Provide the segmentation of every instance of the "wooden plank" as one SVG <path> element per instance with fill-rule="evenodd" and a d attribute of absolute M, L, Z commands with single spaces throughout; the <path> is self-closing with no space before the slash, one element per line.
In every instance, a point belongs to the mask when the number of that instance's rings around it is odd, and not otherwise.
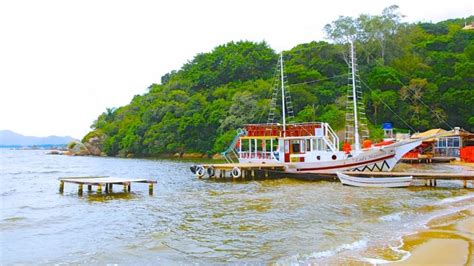
<path fill-rule="evenodd" d="M 65 179 L 82 179 L 86 178 L 90 179 L 95 178 L 105 178 L 110 176 L 82 176 L 80 177 L 59 177 L 58 180 Z"/>
<path fill-rule="evenodd" d="M 108 177 L 91 177 L 93 178 L 87 177 L 80 178 L 74 177 L 76 178 L 60 178 L 59 180 L 62 182 L 72 183 L 79 184 L 95 185 L 114 184 L 128 184 L 133 182 L 138 183 L 157 183 L 157 181 L 150 180 L 144 179 L 132 179 L 128 178 Z"/>

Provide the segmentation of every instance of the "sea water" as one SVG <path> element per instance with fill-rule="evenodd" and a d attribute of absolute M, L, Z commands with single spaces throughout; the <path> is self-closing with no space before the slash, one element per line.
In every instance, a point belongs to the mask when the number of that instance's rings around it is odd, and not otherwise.
<path fill-rule="evenodd" d="M 431 218 L 474 205 L 474 191 L 463 189 L 460 182 L 437 182 L 442 188 L 432 188 L 421 186 L 397 189 L 347 187 L 335 182 L 312 182 L 289 179 L 237 182 L 220 182 L 196 178 L 188 169 L 195 162 L 174 160 L 131 159 L 46 155 L 44 151 L 0 149 L 0 195 L 1 199 L 0 226 L 0 264 L 56 264 L 60 263 L 103 264 L 181 264 L 196 263 L 203 264 L 248 263 L 304 264 L 316 262 L 377 262 L 402 259 L 406 254 L 396 250 L 402 236 L 420 230 Z M 123 193 L 121 187 L 114 187 L 114 193 L 109 194 L 84 191 L 82 197 L 77 194 L 77 185 L 65 183 L 65 192 L 60 195 L 58 178 L 65 176 L 94 176 L 98 175 L 157 179 L 154 194 L 148 196 L 148 185 L 132 184 L 132 193 Z M 398 170 L 468 171 L 459 166 L 442 165 L 401 165 Z M 394 252 L 386 255 L 387 246 L 393 247 Z"/>

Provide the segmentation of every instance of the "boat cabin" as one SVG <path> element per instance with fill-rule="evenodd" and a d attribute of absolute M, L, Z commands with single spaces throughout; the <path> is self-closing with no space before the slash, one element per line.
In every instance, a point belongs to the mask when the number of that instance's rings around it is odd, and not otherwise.
<path fill-rule="evenodd" d="M 323 160 L 327 159 L 328 154 L 335 155 L 339 150 L 339 139 L 328 123 L 316 122 L 311 123 L 289 124 L 284 127 L 280 124 L 248 124 L 244 126 L 245 133 L 239 139 L 237 144 L 239 161 L 242 162 L 303 162 Z"/>

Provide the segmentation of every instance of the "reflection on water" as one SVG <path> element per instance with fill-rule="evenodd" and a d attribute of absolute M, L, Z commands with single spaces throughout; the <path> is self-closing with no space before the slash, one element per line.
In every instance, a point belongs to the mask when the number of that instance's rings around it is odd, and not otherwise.
<path fill-rule="evenodd" d="M 91 193 L 89 194 L 85 193 L 79 197 L 84 198 L 91 202 L 104 202 L 112 200 L 130 200 L 135 198 L 138 196 L 134 193 L 115 192 L 104 194 Z"/>
<path fill-rule="evenodd" d="M 0 225 L 3 257 L 2 264 L 21 263 L 79 263 L 83 264 L 126 263 L 187 263 L 194 262 L 203 264 L 259 262 L 292 263 L 329 262 L 335 257 L 353 260 L 368 254 L 374 258 L 400 258 L 400 253 L 387 251 L 386 245 L 398 246 L 401 235 L 421 228 L 431 217 L 462 206 L 473 205 L 474 192 L 449 184 L 444 188 L 415 187 L 404 189 L 359 189 L 332 182 L 308 182 L 288 179 L 240 182 L 219 182 L 197 179 L 189 172 L 190 161 L 54 156 L 45 156 L 42 151 L 20 151 L 0 150 L 1 194 L 1 210 Z M 119 188 L 110 194 L 84 191 L 79 197 L 76 185 L 66 184 L 64 194 L 58 194 L 58 176 L 87 176 L 89 175 L 157 178 L 154 195 L 149 197 L 147 184 L 136 184 L 131 193 L 123 193 Z M 440 171 L 444 167 L 458 171 L 460 166 L 445 166 L 435 165 L 433 170 Z M 419 170 L 427 166 L 402 165 L 401 168 Z"/>

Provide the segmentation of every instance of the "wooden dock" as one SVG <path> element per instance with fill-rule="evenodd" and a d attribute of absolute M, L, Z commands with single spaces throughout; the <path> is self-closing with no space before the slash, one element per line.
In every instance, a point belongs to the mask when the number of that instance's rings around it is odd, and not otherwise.
<path fill-rule="evenodd" d="M 131 183 L 149 183 L 149 194 L 152 195 L 153 193 L 153 185 L 158 181 L 143 179 L 135 179 L 114 177 L 100 176 L 86 176 L 84 177 L 63 177 L 59 178 L 60 183 L 59 192 L 62 193 L 64 192 L 64 184 L 69 183 L 78 184 L 78 192 L 81 196 L 83 192 L 83 186 L 87 184 L 88 191 L 92 191 L 92 186 L 97 186 L 97 193 L 101 194 L 104 187 L 105 189 L 105 193 L 109 193 L 113 192 L 113 185 L 119 185 L 123 186 L 123 192 L 131 192 Z"/>
<path fill-rule="evenodd" d="M 339 181 L 335 173 L 320 173 L 314 172 L 298 173 L 286 172 L 284 164 L 277 163 L 267 164 L 245 163 L 228 163 L 224 164 L 207 164 L 194 166 L 190 169 L 200 178 L 206 176 L 212 179 L 221 180 L 231 179 L 232 180 L 259 180 L 268 179 L 291 178 L 310 181 Z M 437 186 L 437 180 L 443 180 L 462 181 L 466 189 L 470 180 L 474 188 L 474 171 L 457 173 L 435 172 L 363 172 L 347 171 L 343 173 L 348 175 L 368 177 L 389 177 L 412 176 L 414 180 L 424 180 L 426 186 Z"/>
<path fill-rule="evenodd" d="M 237 178 L 259 178 L 259 173 L 263 173 L 267 178 L 271 176 L 268 175 L 269 171 L 278 171 L 283 172 L 285 169 L 285 165 L 280 163 L 227 163 L 223 164 L 205 164 L 191 167 L 192 172 L 194 167 L 194 173 L 200 178 L 207 174 L 211 178 L 224 178 L 228 177 Z"/>

